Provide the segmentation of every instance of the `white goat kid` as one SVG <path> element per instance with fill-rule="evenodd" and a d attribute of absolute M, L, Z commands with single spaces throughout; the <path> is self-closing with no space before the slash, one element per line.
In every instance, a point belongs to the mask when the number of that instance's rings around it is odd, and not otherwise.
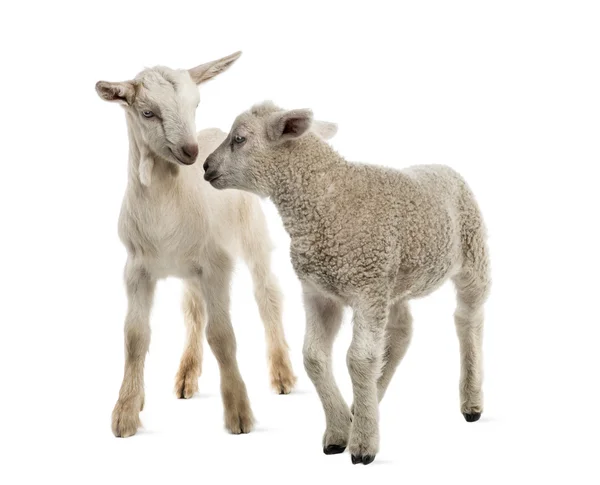
<path fill-rule="evenodd" d="M 202 180 L 202 163 L 193 165 L 197 159 L 202 160 L 225 139 L 225 134 L 217 129 L 195 132 L 195 112 L 199 102 L 198 85 L 223 72 L 240 56 L 239 52 L 185 71 L 159 67 L 144 70 L 131 81 L 114 83 L 99 81 L 95 88 L 102 99 L 119 103 L 125 108 L 129 139 L 129 178 L 119 221 L 119 235 L 127 250 L 128 256 L 125 271 L 128 307 L 125 323 L 125 370 L 119 397 L 112 415 L 112 430 L 116 437 L 127 437 L 135 434 L 140 424 L 139 414 L 144 404 L 143 368 L 150 341 L 149 318 L 157 279 L 173 276 L 185 280 L 184 312 L 187 329 L 187 341 L 176 378 L 175 391 L 179 398 L 190 398 L 197 391 L 202 359 L 202 337 L 206 321 L 207 340 L 219 364 L 226 428 L 234 434 L 250 432 L 253 425 L 253 417 L 246 390 L 236 360 L 236 343 L 229 313 L 229 287 L 235 257 L 241 255 L 252 273 L 256 300 L 265 328 L 272 386 L 281 394 L 289 394 L 295 383 L 281 321 L 281 297 L 277 282 L 270 269 L 270 243 L 264 217 L 257 197 L 238 191 L 219 192 Z"/>

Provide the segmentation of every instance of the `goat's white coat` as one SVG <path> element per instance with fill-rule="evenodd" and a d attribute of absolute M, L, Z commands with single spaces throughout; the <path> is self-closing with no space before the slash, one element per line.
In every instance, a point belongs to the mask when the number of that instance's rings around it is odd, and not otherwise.
<path fill-rule="evenodd" d="M 121 83 L 98 82 L 97 91 L 103 99 L 120 103 L 125 107 L 130 145 L 129 156 L 129 178 L 119 220 L 119 235 L 128 252 L 125 277 L 129 305 L 125 325 L 126 362 L 123 382 L 113 414 L 112 428 L 115 435 L 123 437 L 135 434 L 139 426 L 139 413 L 144 404 L 143 367 L 150 340 L 149 318 L 156 281 L 171 276 L 182 278 L 186 286 L 184 309 L 188 338 L 176 380 L 176 394 L 182 398 L 190 398 L 197 389 L 197 380 L 201 372 L 202 337 L 207 316 L 207 339 L 220 366 L 222 395 L 225 409 L 225 425 L 233 433 L 249 432 L 253 425 L 253 415 L 235 357 L 236 345 L 229 315 L 229 285 L 235 257 L 243 257 L 253 277 L 255 296 L 265 325 L 272 385 L 280 393 L 289 393 L 295 383 L 281 323 L 281 297 L 277 283 L 270 269 L 271 245 L 258 197 L 237 191 L 217 191 L 203 180 L 202 162 L 226 137 L 219 129 L 207 129 L 195 134 L 194 113 L 199 100 L 196 85 L 222 72 L 240 55 L 236 54 L 187 71 L 176 71 L 163 67 L 145 70 L 132 81 Z M 181 146 L 193 147 L 196 142 L 198 151 L 196 164 Z M 146 117 L 139 113 L 151 111 L 152 116 Z"/>

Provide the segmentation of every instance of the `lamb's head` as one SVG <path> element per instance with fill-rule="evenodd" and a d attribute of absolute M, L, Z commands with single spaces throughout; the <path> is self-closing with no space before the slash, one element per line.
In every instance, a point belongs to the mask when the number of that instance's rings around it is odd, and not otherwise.
<path fill-rule="evenodd" d="M 223 72 L 240 56 L 242 52 L 237 52 L 229 56 L 186 70 L 176 70 L 164 67 L 157 67 L 146 69 L 138 74 L 133 80 L 122 82 L 111 82 L 99 81 L 96 85 L 97 94 L 104 100 L 119 103 L 126 109 L 129 123 L 136 137 L 141 137 L 144 143 L 144 148 L 153 154 L 171 163 L 189 165 L 194 163 L 198 154 L 198 148 L 195 124 L 195 112 L 200 100 L 197 86 Z"/>
<path fill-rule="evenodd" d="M 337 124 L 314 120 L 311 110 L 304 109 L 285 111 L 268 101 L 251 108 L 237 117 L 226 139 L 206 160 L 204 167 L 205 173 L 204 178 L 217 189 L 234 188 L 249 191 L 262 196 L 270 196 L 270 174 L 280 169 L 278 162 L 285 151 L 291 149 L 294 141 L 311 131 L 323 139 L 328 139 L 334 136 L 337 131 Z"/>

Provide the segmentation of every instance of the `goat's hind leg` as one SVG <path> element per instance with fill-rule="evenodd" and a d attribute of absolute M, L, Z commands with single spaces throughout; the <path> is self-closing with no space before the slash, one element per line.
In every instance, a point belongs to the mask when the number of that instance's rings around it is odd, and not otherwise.
<path fill-rule="evenodd" d="M 479 419 L 483 411 L 483 394 L 482 390 L 483 368 L 482 360 L 483 314 L 483 305 L 487 296 L 489 281 L 486 274 L 470 269 L 463 269 L 454 279 L 457 292 L 457 308 L 455 314 L 455 321 L 457 333 L 459 339 L 461 360 L 460 395 L 461 410 L 467 422 L 473 422 Z"/>
<path fill-rule="evenodd" d="M 203 297 L 200 288 L 192 282 L 187 282 L 184 295 L 183 304 L 184 319 L 187 333 L 186 342 L 186 346 L 182 356 L 178 372 L 175 379 L 175 392 L 177 397 L 181 399 L 190 399 L 198 390 L 198 379 L 201 373 L 203 352 L 202 345 L 205 322 L 205 313 Z"/>
<path fill-rule="evenodd" d="M 290 394 L 296 382 L 296 377 L 293 372 L 289 356 L 288 346 L 284 334 L 282 323 L 282 297 L 275 278 L 267 266 L 259 270 L 255 268 L 252 272 L 254 281 L 255 297 L 264 326 L 267 345 L 270 379 L 272 388 L 280 394 Z"/>
<path fill-rule="evenodd" d="M 267 345 L 271 385 L 275 391 L 281 394 L 289 394 L 296 383 L 296 378 L 293 372 L 289 356 L 288 347 L 284 333 L 282 321 L 282 296 L 277 281 L 270 268 L 270 243 L 263 215 L 259 208 L 254 208 L 254 215 L 248 219 L 254 225 L 243 235 L 243 256 L 251 273 L 253 280 L 255 297 L 264 326 Z M 241 227 L 246 227 L 243 223 Z"/>

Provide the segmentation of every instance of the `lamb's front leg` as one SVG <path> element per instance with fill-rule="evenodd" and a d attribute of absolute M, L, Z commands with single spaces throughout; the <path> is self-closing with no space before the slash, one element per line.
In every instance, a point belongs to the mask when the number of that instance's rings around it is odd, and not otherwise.
<path fill-rule="evenodd" d="M 128 260 L 125 270 L 125 281 L 128 299 L 128 308 L 125 323 L 125 370 L 118 400 L 112 413 L 112 431 L 116 437 L 128 437 L 135 434 L 140 424 L 139 413 L 142 409 L 144 404 L 144 364 L 150 341 L 150 330 L 149 319 L 156 282 L 146 270 Z"/>
<path fill-rule="evenodd" d="M 350 436 L 349 449 L 354 464 L 359 463 L 368 464 L 373 461 L 378 450 L 379 444 L 378 413 L 378 381 L 381 371 L 384 346 L 384 335 L 388 312 L 387 302 L 380 302 L 355 309 L 353 333 L 353 339 L 347 355 L 347 362 L 353 386 L 354 402 L 354 413 Z"/>
<path fill-rule="evenodd" d="M 325 454 L 336 454 L 344 451 L 348 443 L 351 421 L 351 417 L 348 407 L 341 394 L 333 376 L 331 361 L 331 355 L 333 342 L 341 324 L 343 312 L 343 307 L 337 302 L 305 287 L 304 292 L 304 299 L 307 322 L 305 339 L 303 351 L 305 368 L 318 393 L 324 409 L 326 420 L 326 429 L 323 439 L 323 450 Z"/>

